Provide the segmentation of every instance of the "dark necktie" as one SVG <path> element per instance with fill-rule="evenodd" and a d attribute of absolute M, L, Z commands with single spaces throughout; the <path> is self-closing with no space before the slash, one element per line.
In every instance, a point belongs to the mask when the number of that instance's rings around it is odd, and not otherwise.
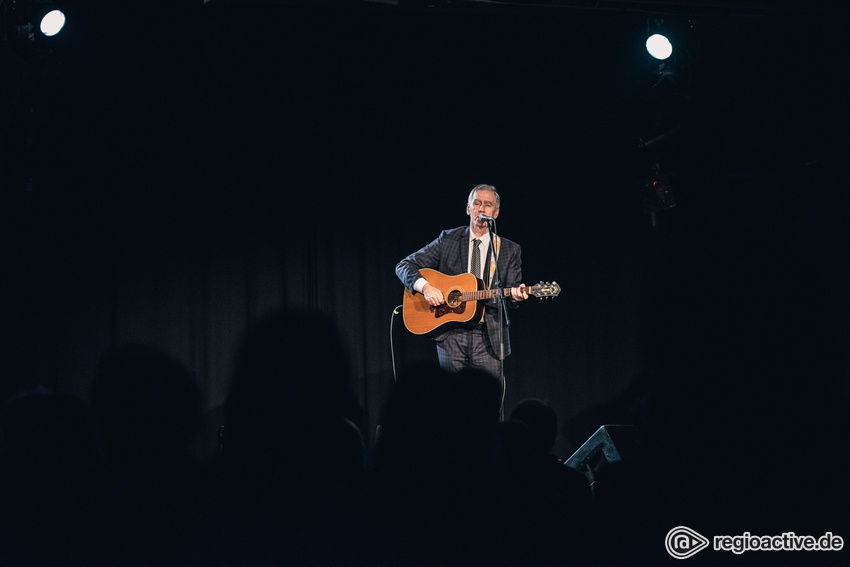
<path fill-rule="evenodd" d="M 480 247 L 481 241 L 476 238 L 473 242 L 473 246 L 471 266 L 472 273 L 477 277 L 481 278 L 481 254 Z"/>

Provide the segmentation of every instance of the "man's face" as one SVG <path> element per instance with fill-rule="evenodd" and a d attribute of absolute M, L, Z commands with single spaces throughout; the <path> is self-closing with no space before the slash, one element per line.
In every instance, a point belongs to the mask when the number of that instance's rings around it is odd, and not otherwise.
<path fill-rule="evenodd" d="M 470 226 L 474 229 L 486 229 L 487 223 L 479 220 L 479 215 L 484 215 L 497 218 L 499 213 L 499 209 L 497 205 L 495 193 L 491 190 L 487 189 L 480 189 L 474 193 L 472 199 L 467 205 L 466 212 L 470 217 Z"/>

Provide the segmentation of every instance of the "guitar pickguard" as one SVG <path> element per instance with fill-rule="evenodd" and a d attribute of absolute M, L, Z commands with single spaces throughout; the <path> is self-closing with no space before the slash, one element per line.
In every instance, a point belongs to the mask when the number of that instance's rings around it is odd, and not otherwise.
<path fill-rule="evenodd" d="M 437 307 L 432 309 L 436 318 L 439 318 L 451 314 L 461 314 L 465 312 L 466 308 L 466 302 L 461 302 L 455 306 L 450 306 L 449 304 L 445 303 Z"/>

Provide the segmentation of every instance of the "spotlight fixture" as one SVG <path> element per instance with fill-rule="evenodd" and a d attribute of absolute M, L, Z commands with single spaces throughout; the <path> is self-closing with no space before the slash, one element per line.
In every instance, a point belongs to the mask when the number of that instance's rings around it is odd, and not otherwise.
<path fill-rule="evenodd" d="M 646 22 L 646 38 L 645 46 L 648 53 L 655 59 L 663 62 L 672 56 L 674 49 L 673 43 L 679 36 L 676 31 L 678 27 L 677 25 L 660 17 L 648 18 Z"/>
<path fill-rule="evenodd" d="M 665 60 L 671 56 L 673 51 L 673 46 L 667 37 L 661 34 L 656 33 L 648 37 L 646 41 L 646 48 L 650 55 L 656 59 L 661 60 Z"/>
<path fill-rule="evenodd" d="M 59 33 L 64 26 L 66 18 L 64 13 L 58 9 L 54 9 L 54 10 L 47 12 L 41 20 L 40 27 L 41 32 L 47 37 L 51 37 Z"/>
<path fill-rule="evenodd" d="M 64 12 L 59 8 L 53 0 L 13 0 L 2 3 L 7 37 L 28 41 L 36 41 L 39 36 L 36 32 L 40 31 L 40 36 L 53 37 L 63 29 L 66 19 Z"/>

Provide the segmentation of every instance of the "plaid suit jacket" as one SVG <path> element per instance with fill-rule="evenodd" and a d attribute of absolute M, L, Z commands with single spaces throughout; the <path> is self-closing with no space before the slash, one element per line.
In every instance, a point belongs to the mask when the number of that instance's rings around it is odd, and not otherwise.
<path fill-rule="evenodd" d="M 424 268 L 434 269 L 447 275 L 456 275 L 468 272 L 469 238 L 470 230 L 468 226 L 443 231 L 434 241 L 400 261 L 396 267 L 396 274 L 406 288 L 413 292 L 413 285 L 420 276 L 419 269 Z M 518 244 L 500 236 L 501 244 L 497 267 L 502 279 L 501 288 L 517 287 L 522 282 L 521 265 L 521 249 Z M 484 319 L 491 343 L 498 354 L 499 334 L 498 309 L 495 300 L 488 300 L 485 305 Z M 505 355 L 510 354 L 510 342 L 508 328 L 504 327 Z M 438 331 L 432 337 L 437 341 L 443 340 L 450 331 Z M 512 307 L 516 307 L 518 303 L 512 300 L 506 303 Z"/>

